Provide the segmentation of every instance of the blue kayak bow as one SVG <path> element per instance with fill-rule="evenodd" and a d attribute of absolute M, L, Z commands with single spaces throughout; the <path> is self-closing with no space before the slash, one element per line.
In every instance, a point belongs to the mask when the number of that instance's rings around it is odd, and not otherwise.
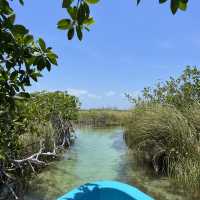
<path fill-rule="evenodd" d="M 112 181 L 98 181 L 100 182 L 88 183 L 83 185 L 73 190 L 61 197 L 56 200 L 155 200 L 143 192 L 142 192 L 136 188 L 126 184 L 120 182 Z"/>

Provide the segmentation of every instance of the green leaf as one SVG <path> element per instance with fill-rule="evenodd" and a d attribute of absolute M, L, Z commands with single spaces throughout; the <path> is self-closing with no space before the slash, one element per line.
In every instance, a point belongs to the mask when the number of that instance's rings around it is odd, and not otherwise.
<path fill-rule="evenodd" d="M 14 13 L 10 15 L 9 14 L 8 19 L 11 25 L 12 24 L 13 25 L 15 21 L 16 15 Z"/>
<path fill-rule="evenodd" d="M 187 8 L 187 2 L 180 1 L 179 4 L 179 9 L 183 10 L 184 12 Z"/>
<path fill-rule="evenodd" d="M 0 73 L 0 77 L 1 76 L 5 79 L 3 80 L 8 80 L 8 76 L 7 72 L 3 71 L 1 71 Z"/>
<path fill-rule="evenodd" d="M 13 62 L 7 61 L 6 63 L 6 67 L 8 71 L 14 66 Z"/>
<path fill-rule="evenodd" d="M 90 16 L 90 9 L 87 3 L 84 2 L 83 5 L 85 12 L 86 19 L 87 18 L 91 17 Z"/>
<path fill-rule="evenodd" d="M 46 67 L 48 71 L 51 71 L 51 64 L 47 59 L 46 61 Z"/>
<path fill-rule="evenodd" d="M 35 58 L 37 59 L 34 60 L 34 65 L 36 65 L 38 70 L 40 71 L 44 69 L 46 66 L 46 60 L 43 56 L 39 56 Z"/>
<path fill-rule="evenodd" d="M 82 40 L 83 36 L 82 30 L 81 30 L 80 26 L 77 26 L 76 29 L 77 36 L 80 41 Z"/>
<path fill-rule="evenodd" d="M 62 30 L 65 30 L 71 28 L 71 20 L 69 19 L 62 19 L 57 23 L 57 27 Z"/>
<path fill-rule="evenodd" d="M 171 0 L 171 10 L 173 14 L 177 14 L 176 13 L 179 7 L 179 0 Z"/>
<path fill-rule="evenodd" d="M 69 29 L 68 34 L 68 40 L 71 40 L 74 36 L 74 28 L 70 28 L 72 29 Z"/>
<path fill-rule="evenodd" d="M 167 1 L 169 0 L 159 0 L 160 5 L 161 4 L 166 2 Z"/>
<path fill-rule="evenodd" d="M 42 76 L 41 73 L 37 72 L 32 72 L 34 73 L 31 73 L 30 77 L 36 82 L 37 82 L 37 78 Z"/>
<path fill-rule="evenodd" d="M 99 2 L 101 0 L 84 0 L 88 3 L 91 4 L 95 4 Z"/>
<path fill-rule="evenodd" d="M 85 17 L 85 6 L 84 8 L 83 4 L 81 4 L 78 10 L 77 17 L 78 23 L 81 24 L 82 24 L 85 19 L 86 15 Z"/>
<path fill-rule="evenodd" d="M 88 27 L 84 27 L 86 31 L 87 29 L 88 33 L 90 30 Z"/>
<path fill-rule="evenodd" d="M 18 94 L 22 97 L 26 98 L 30 98 L 30 94 L 26 92 L 21 92 Z"/>
<path fill-rule="evenodd" d="M 63 0 L 62 8 L 67 8 L 72 4 L 73 0 Z"/>
<path fill-rule="evenodd" d="M 95 23 L 94 19 L 91 17 L 89 18 L 85 20 L 84 20 L 83 24 L 90 26 L 91 25 Z"/>
<path fill-rule="evenodd" d="M 58 56 L 56 54 L 52 53 L 48 53 L 47 56 L 49 60 L 52 64 L 57 65 L 57 60 Z"/>
<path fill-rule="evenodd" d="M 10 76 L 10 78 L 13 82 L 14 81 L 17 79 L 18 75 L 18 71 L 13 71 Z"/>
<path fill-rule="evenodd" d="M 29 44 L 33 42 L 34 40 L 33 35 L 25 35 L 24 38 L 24 42 L 25 44 Z"/>
<path fill-rule="evenodd" d="M 29 32 L 28 29 L 27 29 L 22 25 L 17 25 L 19 24 L 15 25 L 14 25 L 12 29 L 12 32 L 15 34 L 25 35 L 26 34 Z"/>
<path fill-rule="evenodd" d="M 67 10 L 70 16 L 73 20 L 76 20 L 77 16 L 77 7 L 76 6 L 74 7 L 68 7 Z"/>
<path fill-rule="evenodd" d="M 39 38 L 38 42 L 42 50 L 45 51 L 46 50 L 46 46 L 45 41 L 41 38 Z"/>
<path fill-rule="evenodd" d="M 24 5 L 24 1 L 23 0 L 19 0 L 20 4 L 23 5 Z"/>

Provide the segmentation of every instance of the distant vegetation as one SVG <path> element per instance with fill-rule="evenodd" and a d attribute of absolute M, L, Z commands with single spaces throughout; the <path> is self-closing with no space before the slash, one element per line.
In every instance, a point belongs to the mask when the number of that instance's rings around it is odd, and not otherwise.
<path fill-rule="evenodd" d="M 128 118 L 130 113 L 128 110 L 109 109 L 91 109 L 87 110 L 83 110 L 79 111 L 79 116 L 77 122 L 78 124 L 83 125 L 102 126 L 108 126 L 123 125 Z"/>
<path fill-rule="evenodd" d="M 200 156 L 199 158 L 200 150 L 200 80 L 200 70 L 195 67 L 187 67 L 181 76 L 176 79 L 172 78 L 164 83 L 159 83 L 156 88 L 145 88 L 143 92 L 143 96 L 136 99 L 129 96 L 129 99 L 136 105 L 131 111 L 131 117 L 126 124 L 126 131 L 125 136 L 128 146 L 136 152 L 140 160 L 151 164 L 157 173 L 165 174 L 177 181 L 181 185 L 185 185 L 191 188 L 200 188 Z"/>

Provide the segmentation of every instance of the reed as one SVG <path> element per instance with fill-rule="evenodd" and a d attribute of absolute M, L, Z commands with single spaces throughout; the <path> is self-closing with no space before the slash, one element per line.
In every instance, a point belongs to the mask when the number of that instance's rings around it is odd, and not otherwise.
<path fill-rule="evenodd" d="M 79 115 L 78 118 L 77 123 L 81 124 L 99 126 L 108 126 L 123 125 L 125 122 L 129 117 L 130 112 L 126 110 L 122 110 L 106 109 L 92 109 L 88 110 L 83 110 L 79 111 Z"/>
<path fill-rule="evenodd" d="M 193 187 L 199 186 L 200 182 L 200 170 L 199 147 L 199 124 L 200 106 L 196 104 L 187 107 L 180 111 L 174 106 L 155 103 L 145 103 L 136 106 L 132 111 L 130 119 L 127 121 L 125 135 L 126 142 L 130 148 L 137 152 L 138 158 L 146 162 L 149 162 L 157 173 L 166 174 L 171 177 L 179 183 Z"/>

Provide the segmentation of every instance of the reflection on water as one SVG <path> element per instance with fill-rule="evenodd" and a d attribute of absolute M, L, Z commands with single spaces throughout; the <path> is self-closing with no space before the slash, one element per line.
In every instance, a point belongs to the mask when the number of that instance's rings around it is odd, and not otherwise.
<path fill-rule="evenodd" d="M 135 185 L 144 191 L 150 194 L 158 200 L 191 200 L 193 199 L 190 194 L 181 194 L 182 191 L 171 185 L 167 179 L 158 177 L 154 177 L 150 174 L 146 174 L 146 170 L 137 167 L 135 163 L 130 159 L 130 155 L 123 140 L 123 130 L 119 128 L 101 129 L 87 128 L 76 129 L 77 139 L 74 146 L 66 152 L 62 161 L 56 162 L 32 180 L 31 187 L 31 191 L 26 195 L 25 200 L 53 200 L 70 190 L 82 184 L 99 180 L 116 180 Z"/>

